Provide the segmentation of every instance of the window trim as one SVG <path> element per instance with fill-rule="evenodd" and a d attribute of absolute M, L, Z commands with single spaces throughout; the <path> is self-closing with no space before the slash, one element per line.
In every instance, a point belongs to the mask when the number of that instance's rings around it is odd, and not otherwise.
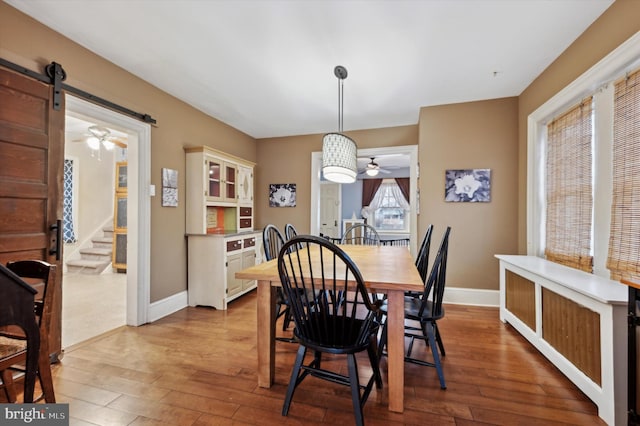
<path fill-rule="evenodd" d="M 529 115 L 527 121 L 527 254 L 544 258 L 545 236 L 545 198 L 544 166 L 546 138 L 546 125 L 555 116 L 590 94 L 594 94 L 595 110 L 594 124 L 595 128 L 594 138 L 594 275 L 609 277 L 609 272 L 605 267 L 608 245 L 611 199 L 610 189 L 604 190 L 611 184 L 611 155 L 612 111 L 613 105 L 612 82 L 626 73 L 640 66 L 640 32 L 638 32 Z M 601 116 L 603 110 L 608 104 L 611 117 Z M 608 155 L 608 165 L 603 165 Z"/>

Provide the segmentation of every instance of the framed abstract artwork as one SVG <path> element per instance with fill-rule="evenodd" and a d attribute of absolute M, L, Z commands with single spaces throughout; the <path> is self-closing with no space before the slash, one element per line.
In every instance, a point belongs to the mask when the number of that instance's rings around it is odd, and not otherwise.
<path fill-rule="evenodd" d="M 178 171 L 173 169 L 163 168 L 162 171 L 162 206 L 171 207 L 177 207 L 178 203 Z"/>
<path fill-rule="evenodd" d="M 490 202 L 491 197 L 490 188 L 491 190 L 490 179 L 491 169 L 460 169 L 456 170 L 446 170 L 445 175 L 445 202 Z"/>
<path fill-rule="evenodd" d="M 296 184 L 269 184 L 269 207 L 296 207 Z"/>

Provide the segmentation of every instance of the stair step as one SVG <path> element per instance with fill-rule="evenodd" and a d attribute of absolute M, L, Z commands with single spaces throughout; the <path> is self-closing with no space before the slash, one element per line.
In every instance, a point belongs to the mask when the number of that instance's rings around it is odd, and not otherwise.
<path fill-rule="evenodd" d="M 82 259 L 99 261 L 103 262 L 111 260 L 112 251 L 111 247 L 107 248 L 94 247 L 90 248 L 82 249 L 79 251 Z"/>
<path fill-rule="evenodd" d="M 80 259 L 76 260 L 71 260 L 66 263 L 68 272 L 71 273 L 100 274 L 111 263 L 106 261 L 91 260 L 85 259 Z"/>
<path fill-rule="evenodd" d="M 113 241 L 112 237 L 105 236 L 103 237 L 95 237 L 91 240 L 94 246 L 94 247 L 99 248 L 107 249 L 108 248 L 112 248 Z"/>
<path fill-rule="evenodd" d="M 112 252 L 112 251 L 111 247 L 107 248 L 91 247 L 93 248 L 80 249 L 80 253 L 82 254 L 97 255 L 106 255 L 111 256 Z"/>

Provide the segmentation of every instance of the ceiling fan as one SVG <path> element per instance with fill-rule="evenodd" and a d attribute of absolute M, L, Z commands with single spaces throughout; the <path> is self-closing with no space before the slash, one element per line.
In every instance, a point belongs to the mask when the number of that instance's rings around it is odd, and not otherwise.
<path fill-rule="evenodd" d="M 111 151 L 116 146 L 123 148 L 127 148 L 127 144 L 123 141 L 115 137 L 111 136 L 111 131 L 107 128 L 95 125 L 88 127 L 88 133 L 85 138 L 74 140 L 74 142 L 85 142 L 90 149 L 94 151 L 99 151 L 102 146 L 107 150 Z"/>
<path fill-rule="evenodd" d="M 363 174 L 363 173 L 369 176 L 377 176 L 379 172 L 380 173 L 384 173 L 387 174 L 391 172 L 387 170 L 380 168 L 380 166 L 375 161 L 375 157 L 369 157 L 371 161 L 366 165 L 365 169 L 361 170 L 358 174 Z"/>

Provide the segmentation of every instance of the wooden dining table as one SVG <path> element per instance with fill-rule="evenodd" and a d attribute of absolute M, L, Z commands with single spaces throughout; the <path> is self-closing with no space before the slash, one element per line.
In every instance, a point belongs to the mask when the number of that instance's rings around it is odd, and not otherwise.
<path fill-rule="evenodd" d="M 424 286 L 408 247 L 391 246 L 339 245 L 357 266 L 369 291 L 373 293 L 383 293 L 387 295 L 388 311 L 387 322 L 388 330 L 387 353 L 389 411 L 404 412 L 404 291 L 422 291 Z M 257 340 L 258 362 L 258 383 L 260 387 L 268 388 L 273 384 L 275 372 L 275 313 L 276 287 L 281 286 L 276 259 L 235 272 L 236 279 L 257 280 Z"/>

